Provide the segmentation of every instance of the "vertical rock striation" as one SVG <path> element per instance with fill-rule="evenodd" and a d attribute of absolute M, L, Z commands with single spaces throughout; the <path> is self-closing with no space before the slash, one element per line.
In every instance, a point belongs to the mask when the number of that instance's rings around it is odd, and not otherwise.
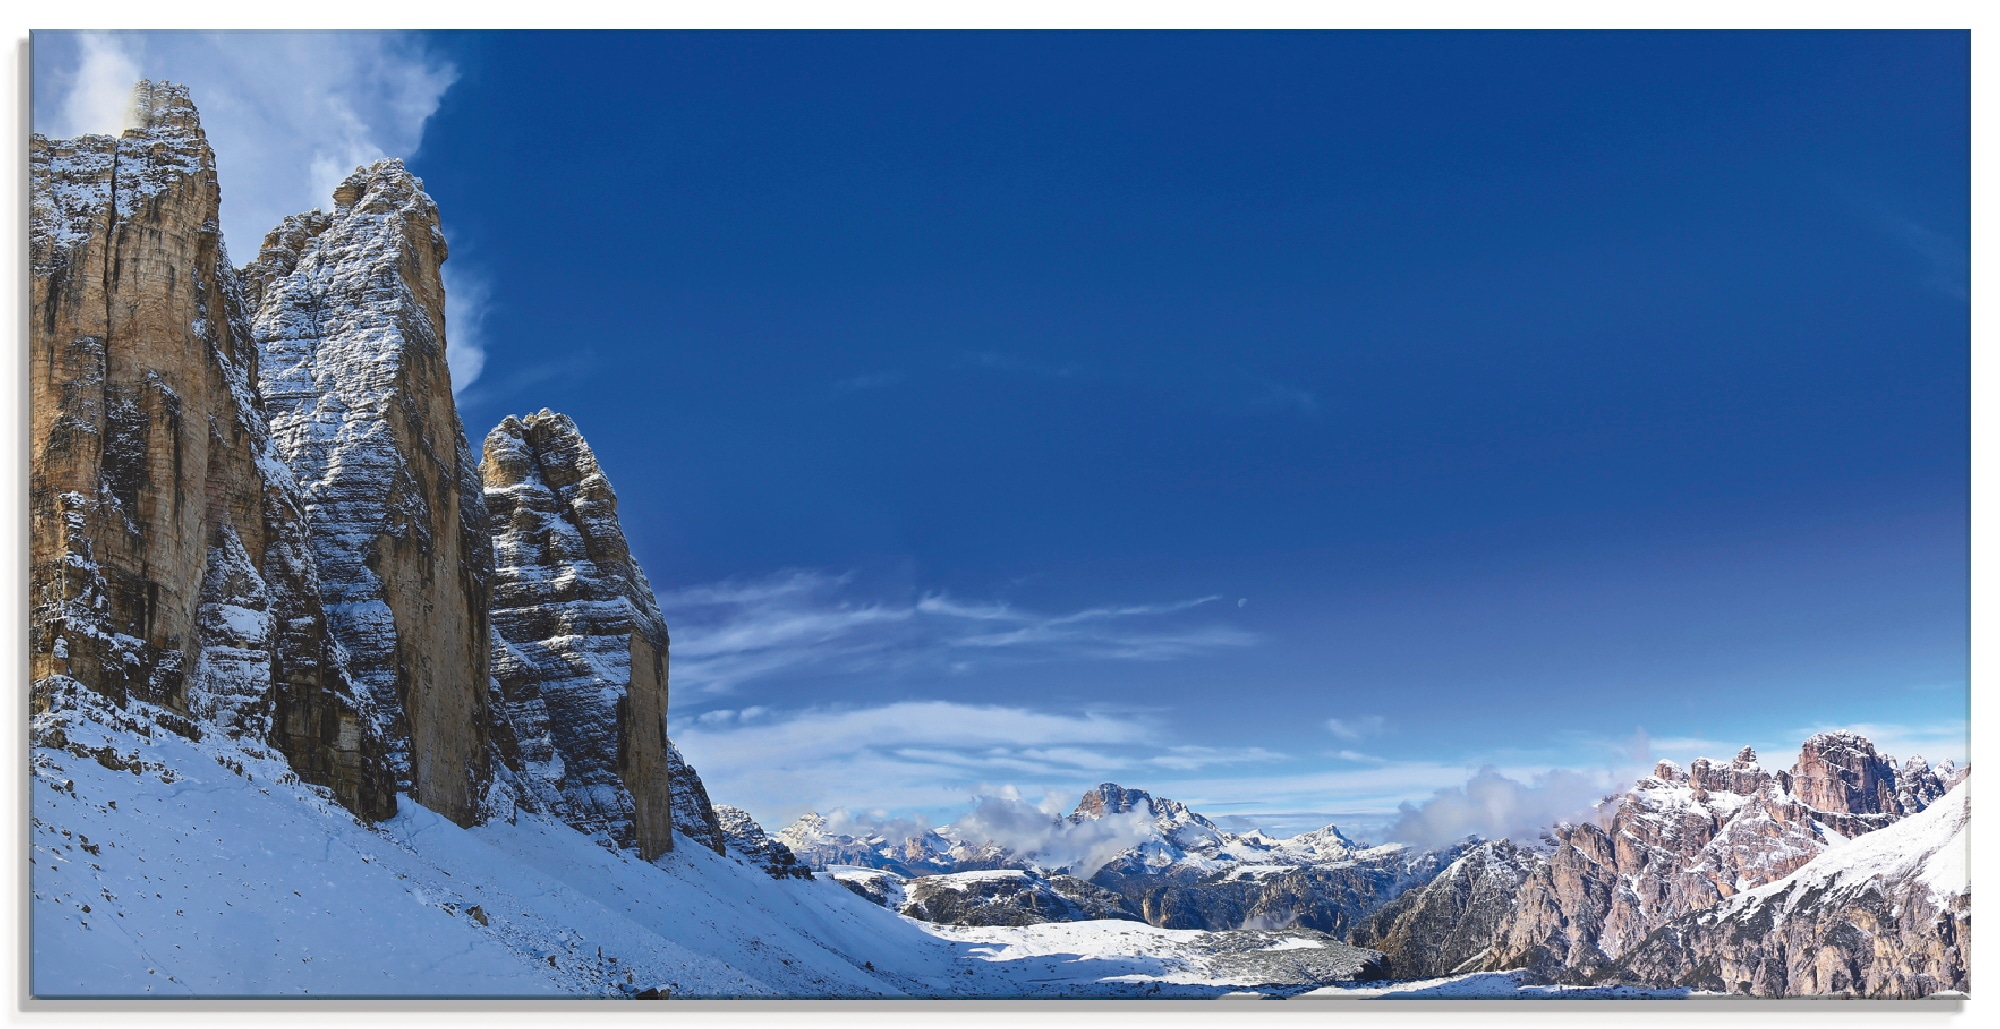
<path fill-rule="evenodd" d="M 1914 760 L 1899 769 L 1863 737 L 1850 733 L 1823 733 L 1806 740 L 1791 770 L 1766 770 L 1747 746 L 1726 765 L 1699 758 L 1687 771 L 1664 761 L 1606 812 L 1601 824 L 1564 825 L 1554 830 L 1546 862 L 1524 881 L 1513 913 L 1497 933 L 1485 969 L 1527 966 L 1545 974 L 1572 978 L 1606 968 L 1662 924 L 1789 875 L 1828 850 L 1922 810 L 1945 792 L 1944 781 L 1929 765 Z"/>
<path fill-rule="evenodd" d="M 477 469 L 454 404 L 445 352 L 444 295 L 438 267 L 448 254 L 435 205 L 398 159 L 357 170 L 334 191 L 335 210 L 289 217 L 266 237 L 258 259 L 242 271 L 256 310 L 253 328 L 263 370 L 259 385 L 278 451 L 302 484 L 325 609 L 353 676 L 372 706 L 401 789 L 460 824 L 473 824 L 493 805 L 487 604 L 493 558 Z"/>
<path fill-rule="evenodd" d="M 508 417 L 486 437 L 481 474 L 497 558 L 492 604 L 494 671 L 520 756 L 522 787 L 529 801 L 583 830 L 652 859 L 672 848 L 674 827 L 721 852 L 724 838 L 701 785 L 666 739 L 669 636 L 649 583 L 631 553 L 617 516 L 616 495 L 571 418 L 545 410 L 524 418 Z"/>
<path fill-rule="evenodd" d="M 1405 892 L 1370 916 L 1347 935 L 1348 943 L 1383 952 L 1386 975 L 1401 980 L 1444 976 L 1476 967 L 1490 954 L 1496 936 L 1514 911 L 1523 882 L 1543 863 L 1540 853 L 1505 840 L 1481 842 L 1460 856 L 1424 886 Z"/>
<path fill-rule="evenodd" d="M 1921 812 L 1822 855 L 1783 878 L 1665 924 L 1622 957 L 1613 975 L 1629 982 L 1776 997 L 1830 995 L 1909 998 L 1968 988 L 1970 911 L 1968 863 L 1969 786 L 1959 786 Z"/>
<path fill-rule="evenodd" d="M 120 704 L 142 701 L 187 733 L 206 726 L 277 748 L 305 781 L 330 787 L 344 805 L 366 818 L 386 817 L 394 811 L 394 782 L 366 698 L 355 693 L 327 631 L 300 492 L 289 470 L 278 460 L 255 393 L 259 369 L 239 281 L 224 251 L 217 220 L 220 195 L 213 156 L 186 88 L 170 83 L 140 82 L 124 133 L 31 142 L 31 484 L 30 673 L 38 684 L 65 677 Z M 37 688 L 37 710 L 64 691 Z"/>

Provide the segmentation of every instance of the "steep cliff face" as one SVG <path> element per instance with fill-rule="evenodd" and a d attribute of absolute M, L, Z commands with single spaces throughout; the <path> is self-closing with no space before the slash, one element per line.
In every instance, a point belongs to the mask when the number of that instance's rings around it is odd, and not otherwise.
<path fill-rule="evenodd" d="M 1401 979 L 1433 978 L 1476 967 L 1489 955 L 1505 923 L 1513 913 L 1524 882 L 1543 864 L 1542 854 L 1506 840 L 1483 842 L 1462 854 L 1425 885 L 1405 892 L 1370 916 L 1347 935 L 1348 942 L 1383 952 L 1386 975 Z"/>
<path fill-rule="evenodd" d="M 334 636 L 348 656 L 350 671 L 373 708 L 401 788 L 462 825 L 476 822 L 491 802 L 487 599 L 493 558 L 476 465 L 455 409 L 445 354 L 444 296 L 438 268 L 447 253 L 435 205 L 399 160 L 386 160 L 352 174 L 334 193 L 335 209 L 291 217 L 266 237 L 258 259 L 242 271 L 256 309 L 252 328 L 263 373 L 258 383 L 279 453 L 303 486 L 322 598 Z"/>
<path fill-rule="evenodd" d="M 1849 995 L 1908 998 L 1968 988 L 1970 900 L 1968 870 L 1969 785 L 1962 785 L 1918 814 L 1821 855 L 1784 878 L 1660 927 L 1620 961 L 1613 974 L 1624 981 L 1764 996 Z"/>
<path fill-rule="evenodd" d="M 185 87 L 142 81 L 135 90 L 130 129 L 120 135 L 31 142 L 31 672 L 38 685 L 62 676 L 114 701 L 140 700 L 190 734 L 208 728 L 271 746 L 308 782 L 330 787 L 347 808 L 370 819 L 394 813 L 394 781 L 367 702 L 349 683 L 322 609 L 301 494 L 275 451 L 255 394 L 259 369 L 240 285 L 221 244 L 214 158 Z M 40 711 L 67 691 L 37 686 L 33 702 Z"/>
<path fill-rule="evenodd" d="M 664 729 L 668 700 L 668 631 L 645 575 L 634 560 L 617 517 L 616 494 L 571 418 L 545 410 L 522 418 L 508 417 L 486 437 L 481 474 L 497 559 L 492 601 L 493 665 L 524 769 L 520 781 L 534 801 L 579 829 L 638 850 L 648 860 L 672 849 L 675 826 L 719 851 L 723 839 L 698 778 L 673 754 Z M 698 801 L 677 808 L 676 790 Z"/>
<path fill-rule="evenodd" d="M 1944 791 L 1935 770 L 1917 761 L 1899 770 L 1864 738 L 1850 734 L 1821 734 L 1806 741 L 1792 770 L 1765 770 L 1748 747 L 1725 765 L 1698 759 L 1687 772 L 1666 761 L 1612 807 L 1603 823 L 1558 827 L 1547 862 L 1524 882 L 1518 901 L 1485 967 L 1492 969 L 1527 966 L 1550 975 L 1574 976 L 1605 967 L 1663 923 L 1786 876 L 1831 847 L 1885 826 L 1929 803 Z"/>

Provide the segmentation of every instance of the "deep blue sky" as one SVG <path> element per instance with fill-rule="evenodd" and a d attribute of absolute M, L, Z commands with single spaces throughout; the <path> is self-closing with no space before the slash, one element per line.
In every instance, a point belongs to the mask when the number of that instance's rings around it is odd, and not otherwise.
<path fill-rule="evenodd" d="M 485 371 L 460 397 L 474 443 L 502 416 L 549 406 L 575 416 L 613 478 L 628 534 L 676 622 L 676 737 L 767 821 L 853 790 L 856 806 L 919 804 L 888 777 L 1067 789 L 1103 778 L 1174 787 L 1221 810 L 1376 808 L 1489 760 L 1520 770 L 1639 760 L 1615 742 L 1644 730 L 1653 756 L 1794 745 L 1806 729 L 1848 723 L 1945 757 L 1967 713 L 1968 38 L 1964 33 L 453 34 L 422 41 L 460 71 L 410 159 L 443 210 L 458 281 L 485 283 Z M 908 715 L 913 727 L 757 776 L 750 724 L 876 733 Z M 1027 721 L 1016 735 L 965 733 L 986 714 L 912 701 L 1003 706 Z M 1036 739 L 1038 716 L 1066 719 L 1068 738 Z"/>

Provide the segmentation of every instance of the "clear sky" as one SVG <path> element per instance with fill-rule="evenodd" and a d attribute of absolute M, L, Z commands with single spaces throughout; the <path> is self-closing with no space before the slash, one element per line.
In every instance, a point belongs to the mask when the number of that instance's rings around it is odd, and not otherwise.
<path fill-rule="evenodd" d="M 624 524 L 673 625 L 673 733 L 716 794 L 772 823 L 835 805 L 942 816 L 973 793 L 1015 787 L 1031 801 L 1112 779 L 1288 829 L 1418 801 L 1489 763 L 1524 784 L 1563 768 L 1603 785 L 1658 757 L 1728 756 L 1748 742 L 1780 765 L 1814 728 L 1859 726 L 1897 753 L 1963 758 L 1967 694 L 1969 39 L 1964 33 L 1682 33 L 460 34 L 421 36 L 36 37 L 37 128 L 73 132 L 90 117 L 93 83 L 140 73 L 190 82 L 222 156 L 225 233 L 239 263 L 277 214 L 323 203 L 328 175 L 382 153 L 406 155 L 441 207 L 452 249 L 454 367 L 474 444 L 503 415 L 550 407 L 574 416 L 613 478 Z M 1576 800 L 1553 777 L 1534 817 Z"/>

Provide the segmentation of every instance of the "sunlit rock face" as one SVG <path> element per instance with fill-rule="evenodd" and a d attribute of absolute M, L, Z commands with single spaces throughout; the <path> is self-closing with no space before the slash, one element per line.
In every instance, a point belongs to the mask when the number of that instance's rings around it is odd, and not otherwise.
<path fill-rule="evenodd" d="M 1599 822 L 1559 826 L 1552 834 L 1547 861 L 1525 880 L 1513 911 L 1496 936 L 1484 969 L 1531 967 L 1550 975 L 1577 976 L 1609 965 L 1664 923 L 1785 877 L 1830 849 L 1924 809 L 1945 792 L 1944 777 L 1919 758 L 1898 767 L 1864 738 L 1851 733 L 1827 733 L 1808 738 L 1791 770 L 1766 770 L 1747 746 L 1726 764 L 1699 759 L 1686 771 L 1667 761 L 1604 811 Z"/>
<path fill-rule="evenodd" d="M 31 140 L 30 293 L 30 658 L 36 710 L 77 694 L 53 681 L 64 677 L 119 704 L 135 698 L 178 733 L 221 732 L 283 754 L 300 779 L 330 788 L 342 804 L 365 818 L 385 818 L 395 810 L 395 781 L 369 696 L 353 689 L 323 608 L 303 495 L 275 449 L 257 393 L 260 367 L 242 286 L 220 239 L 215 161 L 188 90 L 174 83 L 140 81 L 134 91 L 127 129 L 120 134 Z"/>
<path fill-rule="evenodd" d="M 1771 997 L 1829 995 L 1906 998 L 1968 989 L 1970 910 L 1968 867 L 1969 786 L 1958 786 L 1923 811 L 1820 856 L 1781 879 L 1662 925 L 1621 958 L 1613 973 L 1624 981 Z"/>
<path fill-rule="evenodd" d="M 481 472 L 497 560 L 492 601 L 493 667 L 520 758 L 522 789 L 530 801 L 584 831 L 639 850 L 648 860 L 672 849 L 674 828 L 721 852 L 725 841 L 700 781 L 669 744 L 664 726 L 668 700 L 668 631 L 646 578 L 634 559 L 617 517 L 616 496 L 589 446 L 570 417 L 545 410 L 522 418 L 509 417 L 487 435 Z"/>

